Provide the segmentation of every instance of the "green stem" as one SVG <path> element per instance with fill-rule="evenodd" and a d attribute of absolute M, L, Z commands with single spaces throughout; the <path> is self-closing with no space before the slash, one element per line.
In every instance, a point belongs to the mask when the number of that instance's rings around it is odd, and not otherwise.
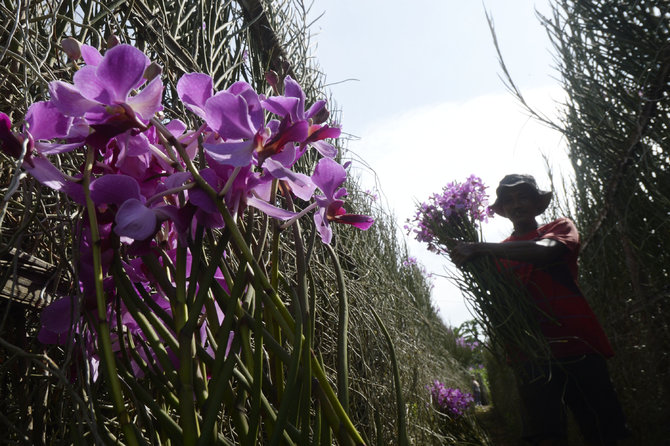
<path fill-rule="evenodd" d="M 174 319 L 179 343 L 179 362 L 178 374 L 180 382 L 180 422 L 184 435 L 184 446 L 194 446 L 200 433 L 196 412 L 194 397 L 194 338 L 186 326 L 187 322 L 186 287 L 186 248 L 179 243 L 176 252 L 176 280 L 175 300 L 173 304 Z"/>
<path fill-rule="evenodd" d="M 286 335 L 290 337 L 289 341 L 293 341 L 295 323 L 290 313 L 273 287 L 255 257 L 230 212 L 217 193 L 201 175 L 188 156 L 184 148 L 165 127 L 158 119 L 152 118 L 152 123 L 161 134 L 174 146 L 198 185 L 215 203 L 224 220 L 226 229 L 230 231 L 231 240 L 240 252 L 242 259 L 251 266 L 254 284 L 260 295 L 267 297 L 269 301 L 265 303 L 277 321 L 284 329 Z M 364 444 L 363 440 L 341 405 L 329 383 L 325 373 L 312 351 L 310 362 L 319 383 L 328 399 L 333 406 L 337 413 L 341 424 L 351 437 L 359 444 Z M 331 427 L 341 433 L 340 425 Z M 260 396 L 265 400 L 264 394 Z"/>
<path fill-rule="evenodd" d="M 336 274 L 338 286 L 339 309 L 338 328 L 337 351 L 337 377 L 338 397 L 346 413 L 349 414 L 348 363 L 348 302 L 345 283 L 340 264 L 337 255 L 334 250 L 330 245 L 325 244 L 324 246 L 331 256 Z"/>
<path fill-rule="evenodd" d="M 397 409 L 398 435 L 398 442 L 399 446 L 407 446 L 410 444 L 407 435 L 405 413 L 405 406 L 401 386 L 400 378 L 395 351 L 392 339 L 381 319 L 373 307 L 369 307 L 389 346 L 393 371 L 394 383 L 395 391 L 396 395 Z"/>
<path fill-rule="evenodd" d="M 128 444 L 132 446 L 140 445 L 134 428 L 130 423 L 129 415 L 126 408 L 119 378 L 117 372 L 111 339 L 109 324 L 107 320 L 107 310 L 103 285 L 103 278 L 100 242 L 100 236 L 98 228 L 95 206 L 91 198 L 90 187 L 92 169 L 95 159 L 95 149 L 88 147 L 83 182 L 87 213 L 88 214 L 91 233 L 91 243 L 93 258 L 93 265 L 97 310 L 98 319 L 97 328 L 100 344 L 102 350 L 101 361 L 104 372 L 110 384 L 110 392 L 112 396 L 113 404 Z"/>

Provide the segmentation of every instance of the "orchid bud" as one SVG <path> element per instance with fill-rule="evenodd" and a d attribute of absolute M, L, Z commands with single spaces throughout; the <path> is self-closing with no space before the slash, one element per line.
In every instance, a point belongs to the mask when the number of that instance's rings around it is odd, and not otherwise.
<path fill-rule="evenodd" d="M 290 73 L 291 68 L 291 64 L 287 61 L 281 61 L 281 71 L 283 75 Z"/>
<path fill-rule="evenodd" d="M 72 37 L 69 37 L 62 40 L 61 44 L 65 53 L 71 60 L 75 61 L 81 57 L 81 43 Z"/>
<path fill-rule="evenodd" d="M 265 78 L 267 83 L 275 90 L 279 82 L 279 78 L 278 74 L 274 71 L 270 70 L 265 73 Z"/>
<path fill-rule="evenodd" d="M 116 35 L 112 34 L 108 37 L 107 42 L 107 49 L 110 49 L 121 43 L 119 39 Z"/>
<path fill-rule="evenodd" d="M 326 107 L 322 107 L 313 117 L 312 115 L 312 122 L 315 124 L 319 124 L 323 123 L 329 119 L 330 113 L 327 109 Z"/>
<path fill-rule="evenodd" d="M 158 76 L 160 76 L 162 72 L 162 67 L 155 62 L 152 62 L 145 70 L 143 76 L 149 82 Z"/>

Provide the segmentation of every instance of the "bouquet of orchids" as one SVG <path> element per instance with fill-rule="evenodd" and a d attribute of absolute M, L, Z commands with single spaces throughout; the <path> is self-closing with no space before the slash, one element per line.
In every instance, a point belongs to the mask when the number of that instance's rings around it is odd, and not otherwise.
<path fill-rule="evenodd" d="M 509 353 L 536 359 L 548 358 L 549 352 L 548 344 L 540 330 L 536 316 L 537 308 L 514 276 L 491 257 L 478 257 L 448 276 L 459 288 L 475 310 L 475 318 L 486 330 L 489 337 L 494 343 L 505 347 Z M 408 220 L 405 229 L 419 241 L 427 243 L 429 251 L 448 256 L 450 248 L 459 242 L 482 242 L 481 224 L 493 216 L 493 212 L 488 206 L 486 187 L 478 176 L 472 175 L 463 182 L 450 182 L 443 189 L 441 194 L 433 194 L 426 202 L 419 205 L 413 218 Z"/>
<path fill-rule="evenodd" d="M 314 326 L 307 291 L 307 261 L 299 224 L 304 216 L 313 214 L 313 232 L 327 245 L 333 238 L 333 224 L 347 224 L 365 230 L 374 222 L 369 216 L 346 213 L 344 206 L 346 169 L 336 161 L 337 149 L 327 141 L 340 135 L 340 128 L 324 123 L 328 115 L 324 100 L 307 107 L 305 95 L 297 82 L 286 75 L 281 86 L 276 75 L 267 76 L 275 94 L 266 97 L 241 80 L 216 93 L 211 76 L 200 73 L 184 74 L 175 87 L 180 101 L 200 122 L 199 128 L 188 128 L 184 121 L 163 115 L 161 68 L 132 45 L 117 44 L 103 52 L 68 38 L 63 44 L 76 69 L 71 83 L 57 80 L 49 84 L 49 99 L 29 105 L 21 128 L 14 129 L 8 115 L 0 114 L 0 148 L 41 184 L 67 196 L 83 209 L 73 251 L 78 252 L 78 292 L 50 303 L 42 312 L 40 342 L 73 346 L 86 369 L 77 371 L 78 378 L 106 385 L 115 414 L 110 420 L 89 426 L 95 435 L 129 444 L 254 444 L 261 439 L 290 444 L 321 441 L 329 444 L 333 434 L 344 444 L 364 442 L 348 417 L 346 376 L 338 376 L 338 394 L 330 385 L 320 355 L 313 349 Z M 297 276 L 284 278 L 278 270 L 280 236 L 293 241 Z M 311 174 L 294 170 L 297 162 L 310 149 L 322 155 Z M 82 164 L 67 172 L 60 167 L 59 155 L 79 150 Z"/>

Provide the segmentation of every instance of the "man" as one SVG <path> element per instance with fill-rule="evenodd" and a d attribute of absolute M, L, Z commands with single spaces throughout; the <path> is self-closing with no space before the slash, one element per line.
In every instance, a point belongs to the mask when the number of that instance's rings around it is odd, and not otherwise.
<path fill-rule="evenodd" d="M 604 359 L 613 356 L 613 350 L 602 328 L 577 285 L 577 259 L 579 248 L 579 235 L 573 222 L 565 217 L 540 226 L 536 218 L 545 211 L 551 201 L 552 193 L 540 190 L 532 176 L 515 174 L 505 176 L 496 190 L 497 198 L 491 207 L 494 212 L 510 220 L 514 228 L 512 235 L 500 243 L 457 243 L 449 254 L 457 267 L 479 256 L 493 256 L 502 267 L 510 269 L 529 293 L 520 296 L 529 295 L 537 305 L 540 328 L 550 347 L 552 360 L 542 364 L 522 361 L 517 378 L 522 405 L 525 438 L 537 446 L 567 445 L 566 418 L 566 405 L 572 410 L 588 445 L 613 445 L 628 434 L 622 410 L 611 383 Z"/>

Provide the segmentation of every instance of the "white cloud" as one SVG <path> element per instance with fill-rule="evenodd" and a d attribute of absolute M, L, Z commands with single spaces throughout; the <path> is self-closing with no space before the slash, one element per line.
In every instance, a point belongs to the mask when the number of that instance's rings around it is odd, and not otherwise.
<path fill-rule="evenodd" d="M 432 193 L 439 192 L 447 182 L 465 180 L 471 173 L 481 177 L 492 193 L 499 180 L 507 173 L 532 173 L 542 188 L 550 187 L 543 156 L 547 156 L 555 176 L 570 169 L 560 133 L 528 117 L 516 100 L 509 93 L 478 97 L 467 101 L 439 104 L 408 110 L 401 114 L 381 117 L 363 130 L 360 140 L 351 142 L 350 149 L 372 166 L 376 174 L 381 193 L 398 219 L 399 227 L 412 215 L 417 201 L 423 201 Z M 433 298 L 444 320 L 455 326 L 471 318 L 460 294 L 446 279 L 436 279 Z M 546 115 L 556 117 L 557 103 L 562 97 L 562 91 L 557 86 L 530 90 L 524 93 L 528 102 Z M 409 249 L 431 273 L 444 274 L 444 268 L 449 262 L 428 252 L 416 242 L 408 240 Z M 496 241 L 507 236 L 511 228 L 504 219 L 496 218 L 484 228 L 487 240 Z M 361 182 L 365 188 L 375 189 L 375 177 L 369 172 L 361 171 Z"/>

